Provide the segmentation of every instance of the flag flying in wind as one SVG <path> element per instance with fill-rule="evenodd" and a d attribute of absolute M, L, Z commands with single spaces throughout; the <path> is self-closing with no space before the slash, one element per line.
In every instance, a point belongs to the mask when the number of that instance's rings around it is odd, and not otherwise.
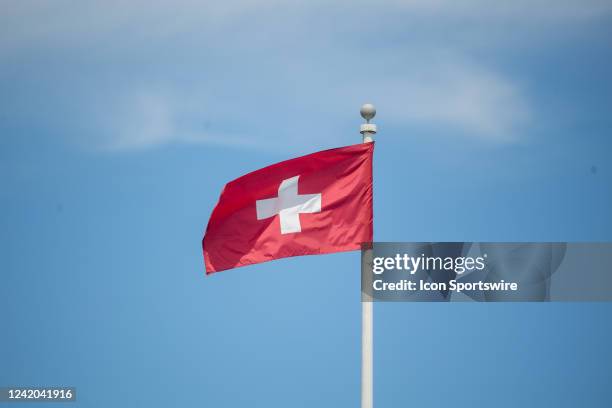
<path fill-rule="evenodd" d="M 238 267 L 286 257 L 358 250 L 363 242 L 371 242 L 373 234 L 372 187 L 372 162 L 374 143 L 364 143 L 322 151 L 275 164 L 250 173 L 228 183 L 223 190 L 210 218 L 202 243 L 207 274 Z"/>

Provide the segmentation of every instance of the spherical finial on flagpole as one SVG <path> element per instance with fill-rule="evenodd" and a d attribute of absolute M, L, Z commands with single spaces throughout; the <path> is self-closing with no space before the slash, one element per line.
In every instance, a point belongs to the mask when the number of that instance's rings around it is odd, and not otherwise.
<path fill-rule="evenodd" d="M 360 112 L 361 116 L 369 123 L 370 120 L 374 118 L 376 114 L 376 110 L 374 106 L 374 105 L 368 103 L 363 105 L 362 106 Z"/>
<path fill-rule="evenodd" d="M 365 104 L 361 107 L 360 112 L 361 116 L 366 120 L 366 123 L 361 125 L 360 129 L 360 133 L 362 134 L 364 143 L 372 142 L 374 134 L 377 132 L 377 128 L 375 124 L 371 124 L 370 120 L 376 116 L 376 110 L 373 104 Z"/>

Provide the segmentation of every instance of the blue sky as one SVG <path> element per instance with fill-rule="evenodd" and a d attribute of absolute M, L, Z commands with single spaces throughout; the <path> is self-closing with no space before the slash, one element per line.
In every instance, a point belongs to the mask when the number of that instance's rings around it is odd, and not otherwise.
<path fill-rule="evenodd" d="M 223 184 L 249 171 L 304 153 L 359 142 L 359 106 L 366 101 L 377 105 L 379 130 L 375 159 L 375 239 L 393 241 L 610 241 L 612 237 L 612 140 L 612 3 L 604 1 L 464 1 L 295 2 L 234 0 L 214 3 L 189 1 L 38 2 L 4 0 L 0 19 L 0 215 L 2 255 L 0 259 L 0 385 L 75 385 L 80 406 L 357 406 L 359 397 L 360 298 L 358 253 L 288 259 L 205 277 L 199 240 Z M 406 304 L 375 304 L 375 401 L 378 406 L 610 406 L 611 325 L 609 304 Z"/>

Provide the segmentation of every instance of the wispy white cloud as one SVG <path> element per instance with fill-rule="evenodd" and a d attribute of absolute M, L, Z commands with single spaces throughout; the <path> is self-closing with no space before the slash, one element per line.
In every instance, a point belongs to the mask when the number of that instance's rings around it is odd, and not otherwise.
<path fill-rule="evenodd" d="M 511 24 L 514 31 L 529 23 L 529 30 L 551 30 L 562 33 L 568 26 L 611 13 L 610 1 L 518 1 L 508 2 L 429 0 L 384 0 L 380 2 L 298 2 L 231 0 L 222 2 L 176 1 L 93 2 L 5 0 L 0 20 L 0 64 L 21 68 L 25 64 L 41 63 L 39 70 L 54 69 L 46 80 L 66 90 L 48 94 L 51 115 L 74 115 L 74 121 L 53 122 L 62 132 L 91 147 L 115 151 L 149 148 L 170 143 L 215 143 L 276 148 L 302 142 L 307 135 L 309 143 L 324 143 L 340 132 L 348 104 L 353 109 L 366 98 L 379 104 L 382 120 L 400 127 L 414 124 L 459 135 L 498 142 L 515 141 L 534 114 L 528 91 L 515 79 L 478 55 L 494 53 L 499 42 L 509 40 L 492 35 L 500 24 Z M 477 54 L 472 50 L 474 36 L 487 40 Z M 315 117 L 319 124 L 314 132 L 304 125 Z M 31 80 L 26 70 L 16 77 L 23 82 Z M 442 36 L 449 23 L 458 31 Z M 463 31 L 471 33 L 467 41 L 457 41 Z"/>
<path fill-rule="evenodd" d="M 400 127 L 409 123 L 435 129 L 440 128 L 477 139 L 486 139 L 497 142 L 509 142 L 519 138 L 519 130 L 530 121 L 530 109 L 528 101 L 518 86 L 509 79 L 460 55 L 445 53 L 441 55 L 432 55 L 426 52 L 420 52 L 417 60 L 407 62 L 401 71 L 381 76 L 377 74 L 364 78 L 353 77 L 346 85 L 346 91 L 357 101 L 361 92 L 370 95 L 371 99 L 382 102 L 381 109 L 387 122 Z"/>
<path fill-rule="evenodd" d="M 394 6 L 412 11 L 430 14 L 460 17 L 493 18 L 529 20 L 535 19 L 542 23 L 547 21 L 572 20 L 595 17 L 612 11 L 612 4 L 607 0 L 588 0 L 584 1 L 566 0 L 520 0 L 491 2 L 487 0 L 465 0 L 461 1 L 445 0 L 382 0 L 385 5 Z"/>

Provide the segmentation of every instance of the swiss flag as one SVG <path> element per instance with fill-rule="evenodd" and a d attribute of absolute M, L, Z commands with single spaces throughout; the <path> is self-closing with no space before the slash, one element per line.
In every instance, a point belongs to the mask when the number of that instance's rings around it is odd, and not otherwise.
<path fill-rule="evenodd" d="M 358 250 L 363 242 L 371 242 L 373 235 L 372 186 L 372 162 L 374 143 L 364 143 L 350 146 L 327 150 L 285 161 L 255 171 L 228 183 L 223 190 L 210 218 L 202 243 L 207 274 L 238 267 L 286 257 Z"/>

